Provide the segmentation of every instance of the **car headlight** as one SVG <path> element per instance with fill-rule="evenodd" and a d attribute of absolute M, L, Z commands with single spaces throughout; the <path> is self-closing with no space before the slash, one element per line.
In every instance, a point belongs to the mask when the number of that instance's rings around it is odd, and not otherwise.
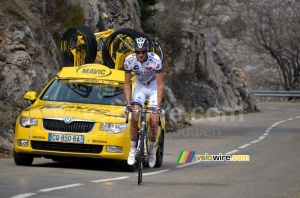
<path fill-rule="evenodd" d="M 109 133 L 119 133 L 125 130 L 127 124 L 125 123 L 101 123 L 100 130 L 105 131 L 107 131 Z"/>
<path fill-rule="evenodd" d="M 21 126 L 26 127 L 33 126 L 37 126 L 38 124 L 38 119 L 36 118 L 24 116 L 21 116 L 20 122 Z"/>

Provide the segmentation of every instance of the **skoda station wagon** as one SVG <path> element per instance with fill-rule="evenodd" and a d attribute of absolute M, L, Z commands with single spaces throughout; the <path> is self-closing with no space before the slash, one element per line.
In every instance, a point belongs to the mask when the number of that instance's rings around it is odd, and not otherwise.
<path fill-rule="evenodd" d="M 39 95 L 34 91 L 28 91 L 23 98 L 30 101 L 32 104 L 21 112 L 16 121 L 14 141 L 14 160 L 17 165 L 21 165 L 30 166 L 33 162 L 34 158 L 42 157 L 50 159 L 54 161 L 62 161 L 86 158 L 94 158 L 115 160 L 121 163 L 120 168 L 129 171 L 135 171 L 135 165 L 131 166 L 127 165 L 127 159 L 130 149 L 130 118 L 127 124 L 124 109 L 126 105 L 123 91 L 124 79 L 124 71 L 109 68 L 103 65 L 97 64 L 88 64 L 78 67 L 65 67 L 50 81 Z M 165 129 L 165 121 L 162 117 L 162 123 L 158 130 L 157 143 L 157 159 L 156 167 L 160 167 L 162 163 Z M 135 80 L 134 76 L 132 79 L 133 87 Z"/>

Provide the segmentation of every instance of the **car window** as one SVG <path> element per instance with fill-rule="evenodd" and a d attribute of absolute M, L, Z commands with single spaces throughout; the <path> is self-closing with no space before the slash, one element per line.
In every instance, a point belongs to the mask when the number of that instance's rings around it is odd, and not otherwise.
<path fill-rule="evenodd" d="M 98 104 L 117 105 L 125 105 L 125 99 L 124 94 L 123 85 L 113 85 L 93 84 L 71 83 L 64 81 L 54 80 L 44 93 L 42 94 L 41 99 L 42 100 L 55 101 L 77 103 Z"/>

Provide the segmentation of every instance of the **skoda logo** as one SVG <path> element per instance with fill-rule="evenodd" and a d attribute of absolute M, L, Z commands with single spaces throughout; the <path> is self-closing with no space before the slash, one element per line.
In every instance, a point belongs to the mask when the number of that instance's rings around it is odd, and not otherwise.
<path fill-rule="evenodd" d="M 63 119 L 66 124 L 71 124 L 69 123 L 73 122 L 73 118 L 71 117 L 64 117 Z"/>

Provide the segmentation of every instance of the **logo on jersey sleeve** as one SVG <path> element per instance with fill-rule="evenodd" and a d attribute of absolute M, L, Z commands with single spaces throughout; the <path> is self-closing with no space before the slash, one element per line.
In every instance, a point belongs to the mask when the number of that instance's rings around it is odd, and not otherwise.
<path fill-rule="evenodd" d="M 152 66 L 148 66 L 147 65 L 146 70 L 150 70 L 148 71 L 152 70 Z"/>

